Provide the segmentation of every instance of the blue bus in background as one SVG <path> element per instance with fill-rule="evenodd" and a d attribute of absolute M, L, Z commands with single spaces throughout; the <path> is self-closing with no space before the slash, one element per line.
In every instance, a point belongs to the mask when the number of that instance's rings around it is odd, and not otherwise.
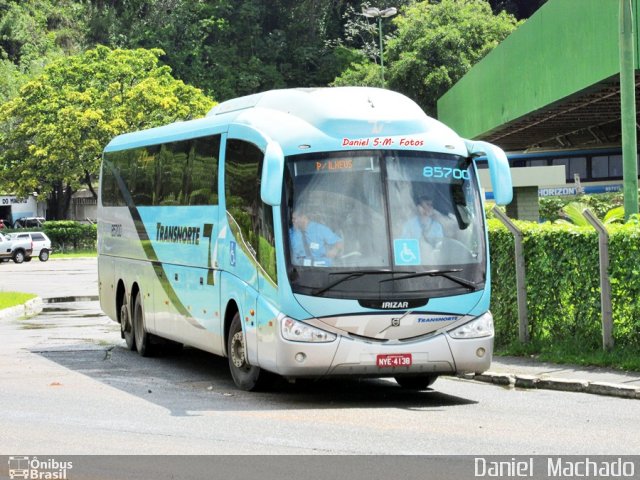
<path fill-rule="evenodd" d="M 585 194 L 615 193 L 623 191 L 623 165 L 621 147 L 603 147 L 599 148 L 521 152 L 509 152 L 507 156 L 512 167 L 564 166 L 567 184 L 563 185 L 542 185 L 539 189 L 539 197 Z M 639 156 L 638 164 L 640 168 L 640 156 Z"/>
<path fill-rule="evenodd" d="M 339 376 L 393 377 L 403 388 L 424 389 L 440 375 L 486 371 L 491 362 L 494 332 L 489 306 L 490 282 L 486 225 L 474 158 L 482 156 L 488 160 L 497 204 L 510 203 L 512 192 L 507 158 L 500 149 L 487 143 L 464 140 L 441 123 L 427 116 L 412 100 L 389 90 L 360 87 L 273 90 L 220 103 L 204 118 L 117 136 L 104 148 L 98 212 L 98 254 L 100 305 L 106 314 L 119 323 L 127 346 L 145 356 L 183 344 L 227 357 L 232 377 L 239 389 L 252 390 L 265 387 L 277 375 L 288 379 Z M 431 228 L 422 230 L 427 212 Z"/>

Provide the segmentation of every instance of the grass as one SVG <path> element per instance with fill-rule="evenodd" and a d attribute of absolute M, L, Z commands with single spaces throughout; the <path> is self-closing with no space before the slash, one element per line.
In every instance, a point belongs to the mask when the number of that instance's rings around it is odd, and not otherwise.
<path fill-rule="evenodd" d="M 91 257 L 97 257 L 97 250 L 83 250 L 75 251 L 64 253 L 54 250 L 50 258 L 51 260 L 60 259 L 84 258 Z"/>
<path fill-rule="evenodd" d="M 34 294 L 15 292 L 0 292 L 0 310 L 23 304 L 27 301 L 37 296 Z"/>
<path fill-rule="evenodd" d="M 628 371 L 640 371 L 640 350 L 637 348 L 616 346 L 610 351 L 605 351 L 600 348 L 589 347 L 569 341 L 561 343 L 553 343 L 532 341 L 528 344 L 522 344 L 518 342 L 497 348 L 495 352 L 496 356 L 505 355 L 527 357 L 541 361 L 560 364 L 570 364 L 584 366 L 593 366 L 604 367 Z"/>

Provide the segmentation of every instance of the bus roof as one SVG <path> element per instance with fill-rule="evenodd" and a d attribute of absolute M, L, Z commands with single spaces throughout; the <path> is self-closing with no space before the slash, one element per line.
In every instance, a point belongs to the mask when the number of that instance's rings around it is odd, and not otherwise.
<path fill-rule="evenodd" d="M 355 141 L 349 146 L 372 147 L 357 142 L 358 140 L 375 137 L 380 138 L 403 136 L 408 137 L 421 137 L 421 149 L 467 155 L 462 139 L 446 126 L 425 114 L 416 103 L 398 92 L 368 87 L 338 87 L 331 88 L 273 90 L 230 100 L 213 107 L 205 118 L 169 124 L 164 126 L 116 136 L 106 147 L 105 152 L 113 151 L 227 132 L 234 126 L 247 126 L 259 131 L 267 138 L 279 142 L 286 156 L 300 152 L 301 147 L 306 151 L 341 150 L 348 141 Z"/>

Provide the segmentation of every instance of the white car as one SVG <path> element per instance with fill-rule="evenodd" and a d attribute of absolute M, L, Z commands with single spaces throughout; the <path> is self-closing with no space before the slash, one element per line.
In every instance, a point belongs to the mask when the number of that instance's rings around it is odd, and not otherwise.
<path fill-rule="evenodd" d="M 0 261 L 8 261 L 12 258 L 15 263 L 21 263 L 29 258 L 30 260 L 32 253 L 32 241 L 28 238 L 12 238 L 8 235 L 0 234 Z"/>
<path fill-rule="evenodd" d="M 30 256 L 25 257 L 25 261 L 30 261 L 32 257 L 37 256 L 40 260 L 44 262 L 48 260 L 52 249 L 50 240 L 44 232 L 22 232 L 20 233 L 13 233 L 9 235 L 11 239 L 16 239 L 25 240 L 29 239 L 32 243 L 33 250 Z"/>

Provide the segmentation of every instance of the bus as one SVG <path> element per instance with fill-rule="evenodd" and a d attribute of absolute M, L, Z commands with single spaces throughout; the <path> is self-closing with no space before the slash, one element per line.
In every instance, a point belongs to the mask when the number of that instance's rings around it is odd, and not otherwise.
<path fill-rule="evenodd" d="M 116 136 L 103 150 L 98 213 L 98 257 L 100 306 L 118 324 L 127 347 L 145 356 L 184 345 L 227 357 L 231 375 L 238 388 L 246 390 L 265 388 L 275 378 L 316 378 L 338 376 L 392 377 L 404 388 L 424 389 L 440 375 L 484 371 L 491 363 L 494 333 L 490 304 L 487 232 L 474 158 L 482 156 L 489 162 L 497 204 L 511 202 L 511 179 L 505 154 L 492 144 L 463 140 L 450 129 L 425 114 L 416 103 L 396 92 L 366 87 L 331 88 L 274 90 L 219 103 L 203 118 Z M 417 219 L 419 198 L 429 196 L 432 218 L 440 226 L 432 238 L 405 229 Z"/>
<path fill-rule="evenodd" d="M 520 152 L 507 152 L 507 157 L 512 167 L 531 167 L 560 165 L 565 167 L 566 185 L 561 185 L 548 184 L 539 186 L 539 197 L 590 194 L 614 193 L 623 191 L 623 171 L 622 152 L 620 147 L 602 147 L 600 148 L 587 148 L 581 149 Z M 640 172 L 640 155 L 638 164 Z"/>

